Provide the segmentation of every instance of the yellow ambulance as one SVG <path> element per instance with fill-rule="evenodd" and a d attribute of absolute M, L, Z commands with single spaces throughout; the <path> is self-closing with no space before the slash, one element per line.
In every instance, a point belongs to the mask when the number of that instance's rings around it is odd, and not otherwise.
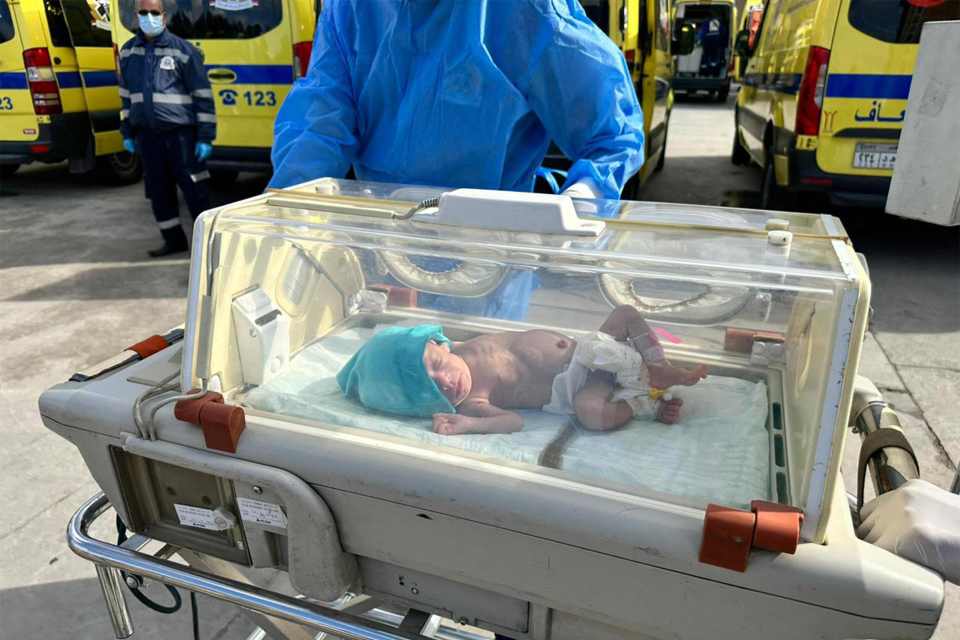
<path fill-rule="evenodd" d="M 664 166 L 670 114 L 673 104 L 673 54 L 688 51 L 693 47 L 693 31 L 688 27 L 674 29 L 671 23 L 671 0 L 580 0 L 581 5 L 589 18 L 622 50 L 630 70 L 644 116 L 645 160 L 640 170 L 624 187 L 622 197 L 626 199 L 635 199 L 640 189 L 653 172 L 661 170 Z M 552 147 L 544 164 L 548 166 L 561 166 L 564 160 L 559 149 Z"/>
<path fill-rule="evenodd" d="M 734 52 L 734 40 L 737 29 L 737 13 L 734 0 L 674 0 L 674 14 L 677 25 L 686 25 L 694 30 L 695 46 L 689 53 L 678 55 L 673 86 L 678 93 L 693 94 L 702 91 L 709 93 L 719 102 L 725 102 L 730 92 Z"/>
<path fill-rule="evenodd" d="M 814 191 L 828 194 L 833 204 L 883 207 L 889 187 L 923 24 L 928 21 L 960 19 L 960 0 L 766 0 L 758 38 L 751 44 L 747 32 L 737 34 L 737 52 L 748 58 L 735 112 L 736 134 L 731 158 L 736 165 L 753 161 L 763 167 L 762 208 L 789 205 L 789 194 Z"/>
<path fill-rule="evenodd" d="M 104 175 L 118 182 L 132 182 L 140 179 L 141 169 L 138 159 L 123 151 L 119 131 L 120 100 L 111 43 L 111 26 L 107 0 L 0 0 L 0 175 L 9 176 L 25 163 L 70 161 L 71 172 L 83 172 L 96 168 Z"/>
<path fill-rule="evenodd" d="M 319 2 L 314 0 L 205 0 L 201 2 L 178 2 L 167 5 L 167 26 L 171 32 L 191 42 L 203 52 L 207 74 L 212 86 L 217 116 L 217 133 L 211 157 L 207 162 L 214 180 L 224 182 L 234 179 L 239 170 L 272 172 L 270 157 L 275 116 L 295 79 L 305 75 L 311 52 Z M 109 0 L 119 19 L 114 20 L 114 44 L 120 48 L 137 30 L 137 0 Z"/>

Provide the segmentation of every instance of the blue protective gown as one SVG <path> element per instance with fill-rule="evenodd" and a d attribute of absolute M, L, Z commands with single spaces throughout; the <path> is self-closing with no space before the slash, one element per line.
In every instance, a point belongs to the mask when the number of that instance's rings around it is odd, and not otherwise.
<path fill-rule="evenodd" d="M 296 82 L 279 111 L 275 126 L 272 187 L 283 187 L 324 176 L 343 177 L 352 165 L 358 179 L 385 182 L 530 191 L 551 139 L 573 161 L 566 184 L 590 177 L 607 198 L 618 198 L 625 181 L 643 164 L 643 117 L 623 54 L 585 15 L 577 0 L 326 0 L 319 20 L 308 75 Z"/>

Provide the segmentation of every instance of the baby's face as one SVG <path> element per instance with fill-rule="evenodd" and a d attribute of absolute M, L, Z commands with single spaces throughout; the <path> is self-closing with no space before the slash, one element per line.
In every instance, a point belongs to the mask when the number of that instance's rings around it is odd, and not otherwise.
<path fill-rule="evenodd" d="M 470 370 L 463 358 L 450 352 L 448 344 L 439 345 L 431 341 L 426 344 L 423 360 L 427 373 L 447 399 L 455 406 L 459 405 L 469 394 L 472 387 L 472 378 Z"/>

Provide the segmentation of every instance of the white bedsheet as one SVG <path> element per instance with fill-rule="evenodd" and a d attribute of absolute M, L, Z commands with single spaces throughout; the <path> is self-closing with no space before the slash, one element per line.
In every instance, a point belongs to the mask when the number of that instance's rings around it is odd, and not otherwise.
<path fill-rule="evenodd" d="M 765 385 L 734 378 L 711 376 L 694 387 L 682 389 L 675 394 L 684 399 L 683 416 L 678 424 L 668 426 L 651 420 L 636 420 L 620 430 L 599 433 L 580 429 L 562 454 L 561 467 L 578 480 L 636 487 L 741 507 L 752 499 L 769 499 L 769 454 L 766 427 L 767 405 Z M 430 420 L 383 415 L 366 411 L 358 402 L 344 398 L 334 378 L 337 372 L 374 330 L 354 329 L 321 340 L 298 353 L 286 371 L 240 398 L 241 403 L 261 410 L 343 426 L 384 433 L 435 445 L 452 447 L 495 458 L 537 465 L 542 453 L 568 422 L 567 418 L 538 411 L 523 411 L 524 429 L 519 433 L 448 436 L 433 434 Z"/>

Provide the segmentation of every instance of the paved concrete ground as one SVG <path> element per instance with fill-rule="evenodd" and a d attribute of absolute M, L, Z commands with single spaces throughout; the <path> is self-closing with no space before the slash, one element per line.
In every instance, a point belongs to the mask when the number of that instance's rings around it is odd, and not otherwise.
<path fill-rule="evenodd" d="M 112 637 L 91 566 L 66 550 L 63 527 L 79 504 L 96 491 L 75 448 L 40 426 L 35 400 L 44 388 L 144 337 L 182 321 L 187 278 L 186 259 L 148 260 L 144 252 L 159 242 L 140 184 L 113 189 L 69 176 L 63 167 L 29 168 L 0 187 L 0 438 L 0 640 L 47 638 L 99 639 Z M 925 477 L 944 486 L 960 458 L 960 423 L 954 417 L 960 386 L 960 302 L 957 232 L 892 219 L 877 212 L 841 213 L 852 229 L 856 245 L 867 254 L 873 272 L 875 320 L 861 367 L 892 399 L 919 454 Z M 651 200 L 754 206 L 758 199 L 759 169 L 735 167 L 728 162 L 732 132 L 731 106 L 692 101 L 678 104 L 673 114 L 666 169 L 649 183 L 642 196 Z M 232 608 L 201 598 L 201 637 L 211 639 L 245 638 L 250 626 Z M 190 621 L 186 612 L 168 617 L 150 612 L 130 598 L 139 638 L 188 638 Z M 960 637 L 960 594 L 951 588 L 938 640 Z M 216 197 L 223 202 L 257 193 L 264 183 L 251 177 Z"/>

